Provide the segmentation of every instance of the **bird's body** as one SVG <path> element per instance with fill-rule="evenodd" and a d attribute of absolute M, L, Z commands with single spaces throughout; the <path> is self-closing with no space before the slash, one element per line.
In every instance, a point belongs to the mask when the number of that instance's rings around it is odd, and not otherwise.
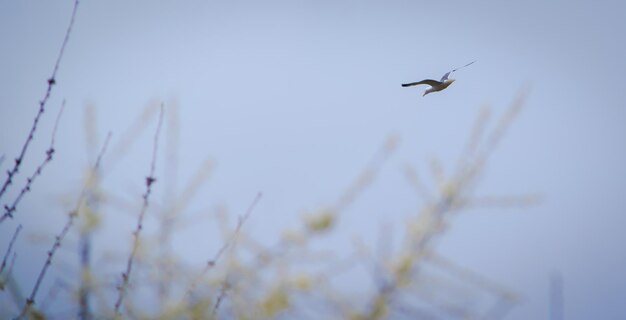
<path fill-rule="evenodd" d="M 432 86 L 423 93 L 424 97 L 427 94 L 434 92 L 440 91 L 445 89 L 455 81 L 454 79 L 448 79 L 442 82 L 443 81 L 439 81 L 428 79 L 426 79 L 421 81 L 412 83 L 402 84 L 402 87 L 406 87 L 419 85 L 424 84 Z"/>
<path fill-rule="evenodd" d="M 419 85 L 423 84 L 432 86 L 424 92 L 423 96 L 424 96 L 430 93 L 435 92 L 441 91 L 445 89 L 452 84 L 456 80 L 448 78 L 450 74 L 460 69 L 468 66 L 474 63 L 476 61 L 473 61 L 461 67 L 452 70 L 448 72 L 442 76 L 441 80 L 437 81 L 438 80 L 426 79 L 421 81 L 409 83 L 402 84 L 402 87 L 407 87 Z"/>

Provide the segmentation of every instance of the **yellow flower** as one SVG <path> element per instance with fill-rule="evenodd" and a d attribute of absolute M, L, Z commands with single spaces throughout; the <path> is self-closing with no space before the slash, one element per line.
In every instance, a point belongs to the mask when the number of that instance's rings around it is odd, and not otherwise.
<path fill-rule="evenodd" d="M 332 227 L 334 223 L 335 219 L 335 215 L 332 211 L 328 210 L 323 210 L 322 212 L 316 215 L 308 217 L 306 220 L 306 226 L 309 231 L 316 233 L 320 233 L 326 231 Z"/>
<path fill-rule="evenodd" d="M 265 317 L 274 317 L 278 313 L 283 310 L 289 307 L 289 300 L 287 295 L 285 291 L 278 288 L 273 290 L 270 294 L 261 304 L 261 310 Z"/>

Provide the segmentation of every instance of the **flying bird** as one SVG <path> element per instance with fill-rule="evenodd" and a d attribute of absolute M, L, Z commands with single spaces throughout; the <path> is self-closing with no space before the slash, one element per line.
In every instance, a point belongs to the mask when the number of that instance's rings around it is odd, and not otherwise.
<path fill-rule="evenodd" d="M 402 84 L 402 87 L 407 87 L 419 85 L 424 84 L 432 86 L 424 92 L 423 96 L 424 96 L 430 93 L 435 92 L 441 91 L 445 89 L 453 83 L 456 79 L 450 79 L 448 78 L 450 74 L 460 69 L 468 66 L 472 64 L 477 61 L 473 61 L 465 65 L 452 70 L 444 74 L 440 81 L 436 81 L 438 80 L 427 79 L 417 82 Z"/>

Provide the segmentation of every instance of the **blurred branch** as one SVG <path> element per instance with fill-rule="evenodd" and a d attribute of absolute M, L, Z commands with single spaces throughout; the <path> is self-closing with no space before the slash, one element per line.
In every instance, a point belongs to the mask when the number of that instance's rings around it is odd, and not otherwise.
<path fill-rule="evenodd" d="M 173 268 L 171 268 L 171 248 L 170 244 L 173 231 L 181 225 L 181 221 L 180 217 L 191 202 L 212 171 L 213 162 L 207 159 L 201 165 L 187 184 L 182 193 L 174 198 L 166 198 L 164 202 L 169 203 L 166 209 L 160 211 L 158 240 L 160 244 L 159 248 L 160 256 L 157 260 L 158 270 L 158 287 L 160 305 L 164 305 L 171 292 L 172 283 L 175 282 Z M 174 196 L 174 192 L 169 185 L 167 193 L 171 192 Z M 172 159 L 172 155 L 168 153 L 168 162 Z M 172 147 L 168 138 L 168 148 Z M 166 180 L 170 181 L 173 179 L 167 179 L 166 173 Z"/>
<path fill-rule="evenodd" d="M 43 312 L 48 309 L 51 304 L 57 299 L 58 295 L 62 292 L 70 294 L 72 292 L 71 287 L 67 282 L 61 279 L 57 278 L 49 289 L 47 293 L 41 301 L 40 306 L 40 310 Z"/>
<path fill-rule="evenodd" d="M 237 225 L 229 241 L 226 242 L 218 251 L 212 260 L 208 261 L 207 267 L 213 267 L 217 262 L 222 255 L 229 247 L 234 246 L 243 224 L 247 221 L 253 210 L 262 197 L 262 193 L 258 193 L 253 201 L 248 208 L 248 209 L 244 215 L 239 217 Z"/>
<path fill-rule="evenodd" d="M 405 175 L 410 184 L 416 192 L 416 193 L 423 201 L 428 202 L 433 201 L 433 196 L 426 186 L 422 182 L 419 178 L 415 170 L 411 165 L 408 164 L 404 166 Z"/>
<path fill-rule="evenodd" d="M 253 200 L 244 214 L 244 215 L 238 217 L 238 222 L 233 232 L 230 237 L 215 254 L 206 264 L 202 272 L 191 284 L 187 289 L 185 294 L 187 298 L 191 296 L 200 281 L 217 263 L 225 252 L 230 248 L 234 247 L 238 236 L 243 226 L 250 216 L 256 206 L 262 197 L 262 193 L 260 191 Z M 216 313 L 223 299 L 226 295 L 226 292 L 229 286 L 227 278 L 226 280 L 225 278 L 220 286 L 220 292 L 212 310 L 213 315 Z"/>
<path fill-rule="evenodd" d="M 6 266 L 7 259 L 10 254 L 12 250 L 12 248 L 17 237 L 22 228 L 22 227 L 21 223 L 16 229 L 10 241 L 7 249 L 3 258 L 2 263 L 0 266 L 0 276 L 1 276 Z M 2 281 L 0 281 L 1 285 Z"/>
<path fill-rule="evenodd" d="M 67 221 L 59 235 L 55 237 L 54 243 L 52 247 L 48 252 L 46 261 L 40 272 L 35 284 L 31 292 L 30 297 L 26 299 L 26 303 L 22 310 L 22 312 L 17 318 L 23 318 L 31 311 L 32 307 L 35 303 L 35 297 L 46 273 L 52 262 L 52 259 L 57 249 L 61 246 L 61 242 L 64 238 L 73 224 L 76 217 L 77 217 L 80 206 L 86 194 L 86 188 L 83 189 L 75 207 L 70 213 Z M 110 134 L 109 134 L 93 167 L 92 172 L 96 172 L 101 165 L 101 161 L 110 140 Z"/>
<path fill-rule="evenodd" d="M 476 119 L 470 137 L 467 142 L 464 150 L 462 155 L 459 159 L 458 171 L 462 170 L 463 165 L 467 165 L 466 161 L 472 158 L 478 149 L 479 145 L 482 140 L 491 113 L 489 107 L 484 107 L 480 109 L 480 113 Z"/>
<path fill-rule="evenodd" d="M 563 274 L 559 271 L 553 271 L 550 277 L 549 289 L 550 295 L 550 320 L 562 320 L 564 317 L 563 313 L 564 305 L 563 282 Z"/>
<path fill-rule="evenodd" d="M 340 212 L 353 202 L 356 196 L 362 192 L 364 188 L 370 184 L 382 166 L 396 148 L 398 141 L 397 137 L 393 136 L 389 136 L 387 140 L 370 161 L 366 167 L 352 184 L 337 201 L 333 208 L 332 212 Z"/>
<path fill-rule="evenodd" d="M 151 102 L 144 108 L 142 113 L 135 119 L 133 123 L 126 131 L 119 135 L 119 140 L 112 148 L 110 153 L 111 155 L 107 163 L 107 167 L 103 168 L 103 173 L 111 169 L 117 164 L 120 159 L 126 155 L 137 139 L 136 139 L 146 128 L 149 123 L 152 123 L 152 120 L 157 111 L 162 107 L 162 104 Z"/>
<path fill-rule="evenodd" d="M 474 197 L 468 200 L 465 200 L 463 204 L 464 208 L 488 208 L 511 207 L 521 207 L 532 206 L 538 204 L 542 199 L 542 195 L 532 194 L 527 195 L 513 196 L 500 196 L 478 197 Z"/>
<path fill-rule="evenodd" d="M 480 171 L 489 157 L 498 145 L 512 122 L 520 112 L 524 105 L 528 95 L 528 88 L 524 88 L 518 95 L 502 117 L 499 120 L 495 128 L 487 138 L 485 146 L 481 153 L 478 154 L 474 160 L 473 165 Z"/>
<path fill-rule="evenodd" d="M 78 318 L 84 320 L 93 318 L 90 303 L 94 285 L 91 262 L 92 246 L 92 234 L 98 223 L 97 211 L 96 207 L 100 201 L 100 196 L 98 195 L 101 173 L 101 168 L 97 167 L 92 170 L 86 180 L 83 193 L 83 199 L 80 203 L 79 208 L 79 215 L 82 222 L 79 231 L 79 238 L 78 251 L 80 267 L 78 294 Z M 97 134 L 95 116 L 95 109 L 88 106 L 85 110 L 85 138 L 90 151 L 94 149 L 97 144 Z M 110 132 L 106 137 L 107 143 L 111 136 Z"/>
<path fill-rule="evenodd" d="M 195 196 L 197 192 L 209 176 L 213 168 L 213 162 L 207 159 L 202 164 L 194 174 L 192 179 L 188 183 L 181 194 L 176 198 L 171 206 L 164 210 L 161 219 L 161 228 L 159 236 L 163 248 L 167 248 L 172 231 L 177 225 L 179 222 L 177 218 L 187 207 Z"/>
<path fill-rule="evenodd" d="M 516 294 L 510 290 L 470 270 L 456 264 L 452 261 L 440 255 L 430 251 L 427 257 L 429 262 L 447 271 L 472 284 L 485 290 L 493 292 L 505 299 L 513 301 L 518 299 Z"/>
<path fill-rule="evenodd" d="M 365 312 L 355 317 L 359 319 L 379 319 L 389 317 L 394 300 L 404 286 L 410 283 L 414 283 L 417 273 L 425 258 L 432 255 L 430 250 L 433 240 L 442 234 L 446 229 L 446 219 L 449 213 L 464 208 L 469 204 L 478 205 L 516 205 L 529 203 L 528 199 L 496 197 L 477 199 L 470 197 L 474 184 L 482 172 L 487 160 L 524 104 L 527 93 L 523 91 L 502 116 L 493 132 L 487 138 L 485 148 L 472 159 L 473 150 L 477 149 L 487 117 L 487 113 L 483 112 L 478 119 L 464 153 L 463 166 L 459 167 L 456 173 L 448 177 L 438 161 L 431 161 L 431 169 L 439 188 L 433 202 L 429 200 L 419 213 L 416 220 L 409 225 L 404 250 L 393 264 L 387 277 L 377 277 L 384 280 L 379 286 L 377 291 L 371 299 Z M 489 314 L 493 316 L 501 316 L 510 309 L 511 295 L 498 289 L 497 293 L 503 298 L 500 303 L 496 304 Z M 443 259 L 435 259 L 439 264 L 478 283 L 482 286 L 487 286 L 486 281 L 479 280 L 458 268 L 454 268 Z M 440 305 L 443 311 L 449 315 L 464 317 L 465 311 L 444 305 Z M 425 198 L 425 188 L 413 181 L 418 190 L 418 194 Z M 413 179 L 412 172 L 408 171 L 407 176 Z"/>

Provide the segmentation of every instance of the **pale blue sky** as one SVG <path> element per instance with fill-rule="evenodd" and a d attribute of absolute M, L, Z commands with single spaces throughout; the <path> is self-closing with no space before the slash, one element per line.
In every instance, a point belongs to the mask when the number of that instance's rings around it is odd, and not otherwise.
<path fill-rule="evenodd" d="M 361 196 L 339 226 L 348 243 L 356 234 L 365 237 L 378 232 L 381 220 L 400 224 L 421 205 L 403 177 L 402 164 L 411 163 L 430 185 L 430 159 L 440 159 L 448 173 L 452 171 L 482 105 L 490 106 L 496 119 L 525 85 L 531 88 L 525 108 L 493 156 L 476 192 L 486 195 L 542 193 L 545 201 L 532 208 L 469 211 L 457 217 L 437 246 L 445 256 L 520 293 L 525 301 L 511 312 L 509 319 L 540 319 L 548 316 L 548 275 L 560 269 L 565 281 L 565 311 L 567 319 L 626 319 L 626 249 L 626 193 L 626 91 L 623 84 L 626 50 L 626 4 L 622 1 L 460 1 L 314 1 L 170 1 L 82 1 L 51 100 L 23 171 L 41 159 L 61 100 L 68 101 L 58 134 L 55 158 L 19 209 L 15 220 L 25 226 L 24 234 L 55 233 L 64 221 L 58 198 L 79 190 L 81 176 L 92 158 L 84 141 L 84 106 L 95 105 L 100 144 L 108 131 L 117 139 L 152 100 L 178 105 L 180 128 L 178 187 L 187 182 L 205 158 L 215 160 L 215 170 L 191 207 L 197 211 L 224 204 L 232 213 L 242 212 L 259 190 L 265 195 L 246 228 L 256 236 L 274 240 L 283 228 L 296 225 L 303 212 L 331 203 L 350 183 L 391 133 L 399 136 L 400 145 L 373 185 Z M 71 11 L 71 1 L 3 1 L 0 7 L 0 154 L 13 158 L 22 145 L 52 69 Z M 153 122 L 104 182 L 129 200 L 139 199 L 148 168 Z M 457 81 L 445 91 L 422 97 L 423 88 L 400 88 L 401 83 L 435 77 L 475 59 L 476 63 L 453 74 Z M 26 277 L 39 269 L 49 245 L 33 246 L 23 237 L 19 247 L 20 276 Z M 116 244 L 107 235 L 131 234 L 132 216 L 119 214 L 106 221 L 102 242 Z M 194 226 L 180 240 L 181 252 L 205 232 L 205 226 Z M 16 222 L 0 224 L 2 249 Z M 156 183 L 155 194 L 163 199 L 164 187 Z M 188 257 L 192 261 L 205 261 L 205 257 Z M 4 161 L 2 171 L 12 162 Z"/>

